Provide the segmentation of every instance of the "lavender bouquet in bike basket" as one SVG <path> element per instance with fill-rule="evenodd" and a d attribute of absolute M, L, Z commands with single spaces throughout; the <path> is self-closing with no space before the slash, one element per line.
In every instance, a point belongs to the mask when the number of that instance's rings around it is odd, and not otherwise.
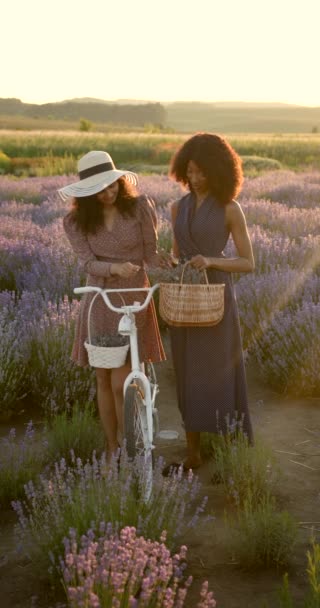
<path fill-rule="evenodd" d="M 96 336 L 91 339 L 91 335 L 84 344 L 88 354 L 89 363 L 92 367 L 103 368 L 115 368 L 120 367 L 125 364 L 130 344 L 129 341 L 129 337 L 118 334 L 119 335 L 106 335 Z"/>
<path fill-rule="evenodd" d="M 124 365 L 126 360 L 130 344 L 128 336 L 123 336 L 119 334 L 109 335 L 102 335 L 94 337 L 91 336 L 91 317 L 92 307 L 98 294 L 96 294 L 90 304 L 88 314 L 88 337 L 84 344 L 88 354 L 89 363 L 92 367 L 110 369 L 120 367 Z"/>

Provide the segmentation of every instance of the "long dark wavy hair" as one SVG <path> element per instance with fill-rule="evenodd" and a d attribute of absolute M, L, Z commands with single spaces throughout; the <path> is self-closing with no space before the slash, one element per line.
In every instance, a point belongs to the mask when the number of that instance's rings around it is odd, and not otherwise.
<path fill-rule="evenodd" d="M 229 143 L 222 137 L 216 134 L 203 132 L 196 134 L 186 141 L 178 150 L 172 159 L 170 169 L 170 175 L 177 181 L 182 183 L 192 189 L 187 177 L 187 170 L 189 161 L 193 161 L 199 168 L 207 180 L 210 192 L 221 204 L 226 204 L 236 197 L 240 191 L 243 181 L 243 175 L 241 159 Z"/>
<path fill-rule="evenodd" d="M 96 194 L 90 196 L 74 198 L 73 201 L 71 213 L 76 226 L 85 234 L 95 234 L 99 227 L 103 226 L 104 222 L 103 207 Z M 118 181 L 119 185 L 119 190 L 115 205 L 122 216 L 134 216 L 137 198 L 137 193 L 133 185 L 128 182 L 124 177 L 120 177 Z"/>

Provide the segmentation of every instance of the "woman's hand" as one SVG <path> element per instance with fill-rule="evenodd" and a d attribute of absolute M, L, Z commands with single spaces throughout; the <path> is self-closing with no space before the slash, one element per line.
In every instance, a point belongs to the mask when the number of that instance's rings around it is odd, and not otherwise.
<path fill-rule="evenodd" d="M 190 265 L 195 268 L 199 270 L 209 269 L 210 265 L 210 258 L 207 258 L 199 254 L 197 255 L 192 257 L 190 261 Z"/>
<path fill-rule="evenodd" d="M 141 267 L 130 262 L 125 262 L 123 263 L 113 263 L 111 266 L 110 270 L 110 274 L 113 276 L 118 276 L 122 278 L 131 278 L 135 276 L 140 269 Z"/>
<path fill-rule="evenodd" d="M 160 250 L 158 253 L 157 265 L 161 268 L 170 268 L 174 266 L 175 264 L 174 258 L 171 252 L 168 252 L 164 250 Z"/>

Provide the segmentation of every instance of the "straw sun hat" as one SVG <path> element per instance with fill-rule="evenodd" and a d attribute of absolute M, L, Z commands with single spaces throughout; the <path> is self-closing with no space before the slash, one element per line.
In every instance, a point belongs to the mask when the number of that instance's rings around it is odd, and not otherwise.
<path fill-rule="evenodd" d="M 117 170 L 110 155 L 106 152 L 102 151 L 91 151 L 78 160 L 78 173 L 80 181 L 74 183 L 66 186 L 58 190 L 60 196 L 64 201 L 71 197 L 83 197 L 92 195 L 100 192 L 123 176 L 130 182 L 135 185 L 137 184 L 137 178 L 135 174 L 129 171 L 121 170 Z"/>

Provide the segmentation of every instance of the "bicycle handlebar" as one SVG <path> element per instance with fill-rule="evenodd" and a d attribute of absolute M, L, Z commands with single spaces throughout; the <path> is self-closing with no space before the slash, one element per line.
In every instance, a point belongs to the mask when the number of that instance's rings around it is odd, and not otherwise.
<path fill-rule="evenodd" d="M 151 287 L 143 288 L 135 288 L 107 289 L 103 289 L 99 287 L 89 286 L 74 288 L 74 294 L 94 293 L 92 292 L 100 293 L 106 305 L 113 311 L 119 313 L 123 313 L 124 311 L 131 312 L 139 312 L 147 307 L 156 289 L 159 288 L 159 284 L 156 284 Z M 147 292 L 147 296 L 144 302 L 141 304 L 124 305 L 120 307 L 116 307 L 111 303 L 110 299 L 107 294 L 110 293 L 128 293 L 131 292 Z"/>

